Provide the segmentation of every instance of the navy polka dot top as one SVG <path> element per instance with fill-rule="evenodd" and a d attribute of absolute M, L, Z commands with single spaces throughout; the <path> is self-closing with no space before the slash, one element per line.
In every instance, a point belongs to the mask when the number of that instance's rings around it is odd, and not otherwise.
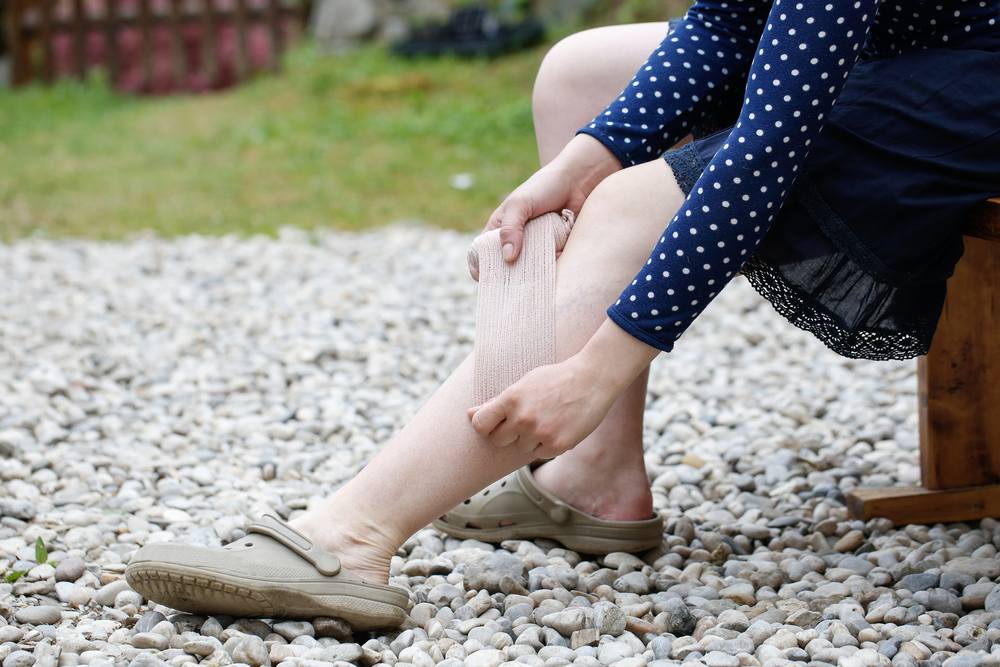
<path fill-rule="evenodd" d="M 1000 0 L 940 0 L 936 2 L 873 0 L 732 0 L 725 2 L 704 0 L 695 3 L 643 65 L 623 92 L 606 110 L 580 131 L 601 141 L 627 167 L 655 159 L 689 133 L 730 89 L 746 87 L 742 110 L 727 141 L 707 167 L 636 277 L 607 312 L 628 333 L 666 352 L 752 253 L 781 207 L 812 144 L 858 57 L 900 53 L 909 50 L 948 46 L 970 32 L 995 30 L 1000 12 Z"/>

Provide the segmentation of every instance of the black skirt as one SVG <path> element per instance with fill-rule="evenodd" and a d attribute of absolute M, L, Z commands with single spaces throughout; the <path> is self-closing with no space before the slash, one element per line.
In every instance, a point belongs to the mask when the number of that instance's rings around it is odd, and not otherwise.
<path fill-rule="evenodd" d="M 810 332 L 837 353 L 847 357 L 879 360 L 910 358 L 927 353 L 943 306 L 947 281 L 963 251 L 962 231 L 974 206 L 1000 193 L 1000 38 L 997 44 L 969 44 L 978 48 L 934 49 L 858 61 L 784 204 L 767 235 L 741 270 L 752 285 L 791 323 Z M 701 128 L 693 142 L 663 155 L 686 194 L 724 143 L 739 112 L 741 93 L 722 106 L 709 126 Z"/>

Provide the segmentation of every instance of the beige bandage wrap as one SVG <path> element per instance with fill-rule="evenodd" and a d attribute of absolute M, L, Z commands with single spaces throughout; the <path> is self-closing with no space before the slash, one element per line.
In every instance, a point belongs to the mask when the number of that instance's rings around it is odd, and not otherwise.
<path fill-rule="evenodd" d="M 525 226 L 522 252 L 513 264 L 503 260 L 499 229 L 484 233 L 475 239 L 468 253 L 469 270 L 473 278 L 479 281 L 476 317 L 473 405 L 478 406 L 499 394 L 529 371 L 539 366 L 554 363 L 556 359 L 555 330 L 556 253 L 564 247 L 574 221 L 573 212 L 565 209 L 562 214 L 548 213 L 529 221 Z"/>

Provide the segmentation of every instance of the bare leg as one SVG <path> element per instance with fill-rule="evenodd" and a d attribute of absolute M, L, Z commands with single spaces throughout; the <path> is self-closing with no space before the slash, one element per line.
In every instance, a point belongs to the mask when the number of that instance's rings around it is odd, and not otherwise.
<path fill-rule="evenodd" d="M 471 427 L 465 411 L 471 405 L 472 358 L 468 356 L 414 417 L 355 478 L 292 524 L 326 548 L 340 555 L 345 567 L 373 581 L 386 581 L 389 559 L 407 537 L 487 485 L 532 460 L 533 455 L 513 448 L 495 449 L 486 444 Z M 586 203 L 557 266 L 557 355 L 561 360 L 577 352 L 604 320 L 604 311 L 639 269 L 668 221 L 684 199 L 666 163 L 657 160 L 614 174 L 597 187 Z M 613 409 L 612 426 L 603 425 L 579 447 L 586 448 L 569 463 L 586 470 L 587 461 L 614 459 L 615 465 L 643 477 L 638 487 L 648 493 L 641 448 L 641 423 L 645 385 L 643 377 Z M 636 60 L 622 65 L 620 83 L 592 109 L 580 123 L 597 113 L 620 89 L 664 33 L 665 26 L 647 42 Z M 573 136 L 567 121 L 563 143 Z M 609 483 L 606 467 L 601 477 L 602 484 Z M 650 514 L 647 500 L 642 518 Z"/>
<path fill-rule="evenodd" d="M 622 88 L 667 31 L 666 23 L 645 23 L 583 31 L 561 41 L 546 55 L 536 80 L 533 95 L 534 124 L 540 160 L 543 165 L 555 157 L 575 134 L 576 130 L 597 115 Z M 535 473 L 537 484 L 576 508 L 604 518 L 622 520 L 641 519 L 651 516 L 652 502 L 643 455 L 643 420 L 648 374 L 645 370 L 616 402 L 598 429 L 574 449 L 537 469 Z"/>
<path fill-rule="evenodd" d="M 471 406 L 473 362 L 468 356 L 407 425 L 385 445 L 370 463 L 353 479 L 319 505 L 293 523 L 322 546 L 341 555 L 346 567 L 372 580 L 385 580 L 389 558 L 407 537 L 482 488 L 533 459 L 533 454 L 512 447 L 497 449 L 490 446 L 473 430 L 465 411 Z M 603 321 L 606 308 L 640 269 L 668 221 L 684 200 L 669 168 L 661 159 L 616 173 L 601 183 L 587 201 L 559 261 L 557 275 L 557 355 L 562 360 L 578 351 Z M 609 445 L 600 456 L 629 458 L 630 450 Z M 617 442 L 618 437 L 605 432 L 604 442 Z"/>

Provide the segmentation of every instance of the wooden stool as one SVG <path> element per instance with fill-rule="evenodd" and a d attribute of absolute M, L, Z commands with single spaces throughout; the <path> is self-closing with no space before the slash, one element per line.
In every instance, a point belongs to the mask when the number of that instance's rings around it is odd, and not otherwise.
<path fill-rule="evenodd" d="M 978 208 L 966 233 L 964 254 L 950 279 L 943 312 L 928 355 L 918 360 L 921 487 L 859 488 L 846 496 L 850 512 L 857 518 L 887 517 L 897 524 L 963 521 L 1000 516 L 1000 199 L 993 199 Z"/>

